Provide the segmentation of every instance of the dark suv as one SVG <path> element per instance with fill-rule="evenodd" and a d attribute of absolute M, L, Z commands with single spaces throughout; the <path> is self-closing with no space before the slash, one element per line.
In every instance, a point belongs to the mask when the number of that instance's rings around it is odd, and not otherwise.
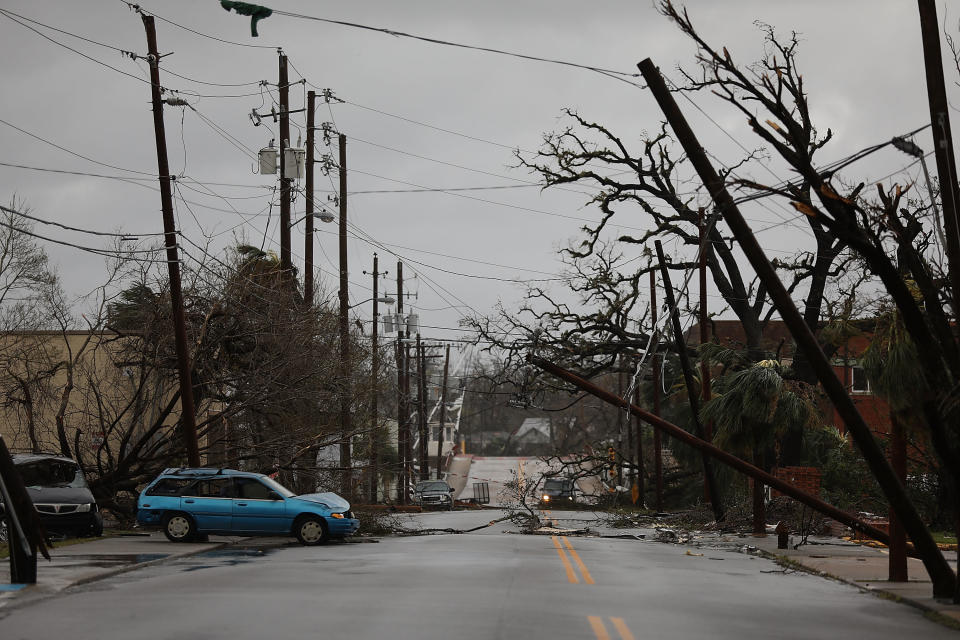
<path fill-rule="evenodd" d="M 52 454 L 14 454 L 12 458 L 40 517 L 48 533 L 55 535 L 100 536 L 103 531 L 103 522 L 101 514 L 79 466 L 74 460 Z M 0 516 L 4 515 L 4 506 L 0 500 Z"/>
<path fill-rule="evenodd" d="M 429 507 L 437 507 L 452 510 L 454 502 L 454 489 L 450 487 L 448 483 L 442 480 L 430 480 L 418 482 L 414 490 L 414 503 L 419 505 L 424 508 Z"/>
<path fill-rule="evenodd" d="M 551 478 L 547 478 L 544 482 L 540 496 L 540 503 L 543 505 L 558 505 L 575 501 L 576 495 L 576 488 L 573 479 Z"/>

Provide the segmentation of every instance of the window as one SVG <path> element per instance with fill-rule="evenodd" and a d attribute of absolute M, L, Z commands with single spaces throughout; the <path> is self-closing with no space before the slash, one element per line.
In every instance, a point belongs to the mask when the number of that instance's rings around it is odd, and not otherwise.
<path fill-rule="evenodd" d="M 233 483 L 231 478 L 219 477 L 209 479 L 199 480 L 182 492 L 182 495 L 211 498 L 228 498 L 233 497 Z"/>
<path fill-rule="evenodd" d="M 857 366 L 853 366 L 851 369 L 851 392 L 855 394 L 871 394 L 871 389 L 870 384 L 863 367 Z"/>
<path fill-rule="evenodd" d="M 183 488 L 190 484 L 190 480 L 181 478 L 163 478 L 147 491 L 147 495 L 164 495 L 171 496 L 180 495 Z"/>
<path fill-rule="evenodd" d="M 238 478 L 237 481 L 238 488 L 237 497 L 244 499 L 256 499 L 267 500 L 272 499 L 270 494 L 271 490 L 266 486 L 257 480 L 252 478 Z"/>

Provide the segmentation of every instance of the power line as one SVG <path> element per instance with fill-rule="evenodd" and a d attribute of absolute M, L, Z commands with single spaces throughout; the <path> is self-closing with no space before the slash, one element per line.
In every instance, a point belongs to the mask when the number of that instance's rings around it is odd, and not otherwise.
<path fill-rule="evenodd" d="M 0 119 L 1 123 L 26 135 L 74 156 L 95 164 L 109 168 L 138 174 L 146 176 L 150 176 L 156 180 L 156 174 L 152 173 L 109 164 L 89 157 L 57 144 L 38 135 L 21 128 L 5 120 Z"/>
<path fill-rule="evenodd" d="M 114 237 L 122 239 L 133 240 L 141 237 L 164 236 L 164 232 L 156 232 L 139 234 L 133 233 L 115 233 L 98 231 L 70 226 L 57 222 L 43 219 L 17 210 L 0 205 L 0 210 L 15 215 L 46 225 L 56 226 L 67 230 L 79 232 L 91 235 L 106 237 Z"/>
<path fill-rule="evenodd" d="M 278 10 L 274 10 L 273 14 L 295 18 L 321 22 L 382 33 L 396 37 L 404 37 L 434 44 L 491 53 L 523 59 L 548 63 L 583 69 L 599 73 L 641 89 L 643 86 L 626 78 L 638 78 L 640 73 L 625 72 L 572 62 L 536 56 L 475 45 L 471 45 L 411 34 L 391 29 L 375 27 L 356 23 L 312 16 Z"/>
<path fill-rule="evenodd" d="M 138 13 L 143 13 L 154 16 L 156 18 L 171 25 L 199 36 L 220 42 L 226 44 L 248 48 L 269 49 L 279 49 L 274 45 L 262 45 L 237 42 L 224 39 L 201 32 L 172 21 L 142 7 L 141 5 L 132 3 L 125 0 L 119 0 L 130 9 Z"/>

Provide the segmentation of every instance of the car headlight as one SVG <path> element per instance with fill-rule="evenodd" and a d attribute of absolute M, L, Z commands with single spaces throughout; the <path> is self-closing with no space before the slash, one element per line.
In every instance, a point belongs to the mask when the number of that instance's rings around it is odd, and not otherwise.
<path fill-rule="evenodd" d="M 90 503 L 86 503 L 88 504 L 82 504 L 77 507 L 76 512 L 87 513 L 85 512 L 90 512 L 92 508 L 94 505 Z"/>
<path fill-rule="evenodd" d="M 541 499 L 545 502 L 549 502 L 550 500 L 550 496 L 545 494 L 543 494 Z"/>
<path fill-rule="evenodd" d="M 341 513 L 332 513 L 331 516 L 332 518 L 339 519 L 343 519 L 344 517 L 345 516 Z"/>

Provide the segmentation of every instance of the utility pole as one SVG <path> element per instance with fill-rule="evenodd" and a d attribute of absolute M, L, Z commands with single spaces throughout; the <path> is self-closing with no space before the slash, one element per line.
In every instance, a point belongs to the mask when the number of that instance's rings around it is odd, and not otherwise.
<path fill-rule="evenodd" d="M 655 469 L 656 493 L 655 505 L 658 513 L 663 511 L 662 447 L 661 434 L 659 428 L 653 428 L 654 463 Z M 660 417 L 661 410 L 660 405 L 660 390 L 661 386 L 659 357 L 657 353 L 660 344 L 652 344 L 653 353 L 652 362 L 652 378 L 651 382 L 653 389 L 653 413 L 656 417 Z M 651 298 L 651 343 L 656 332 L 658 311 L 657 307 L 655 271 L 649 271 Z"/>
<path fill-rule="evenodd" d="M 704 209 L 702 206 L 699 210 L 699 278 L 699 336 L 701 345 L 706 343 L 709 339 L 707 305 L 707 253 L 708 249 L 707 230 L 707 222 Z M 704 358 L 701 361 L 701 402 L 705 403 L 711 399 L 711 388 L 710 367 L 708 359 Z M 708 442 L 712 442 L 713 426 L 708 420 L 703 426 L 703 437 Z M 704 499 L 710 500 L 709 488 L 705 482 L 704 489 Z"/>
<path fill-rule="evenodd" d="M 686 386 L 696 437 L 703 439 L 704 431 L 702 423 L 699 417 L 699 403 L 695 394 L 693 379 L 693 372 L 687 351 L 687 346 L 684 339 L 679 317 L 679 311 L 673 292 L 669 271 L 660 241 L 656 240 L 655 247 L 664 283 L 666 301 L 670 309 L 674 338 Z M 722 521 L 724 516 L 724 509 L 710 458 L 706 453 L 701 453 L 702 464 L 704 472 L 704 480 L 716 521 Z"/>
<path fill-rule="evenodd" d="M 379 437 L 378 410 L 378 369 L 379 363 L 378 340 L 378 281 L 379 277 L 378 266 L 378 255 L 374 252 L 373 259 L 373 309 L 371 363 L 371 402 L 372 424 L 370 435 L 370 498 L 371 504 L 377 504 L 378 484 L 379 450 L 380 444 Z"/>
<path fill-rule="evenodd" d="M 351 426 L 351 402 L 352 388 L 350 358 L 349 309 L 347 250 L 347 176 L 346 135 L 341 133 L 339 137 L 339 275 L 340 284 L 339 291 L 340 358 L 342 379 L 340 417 L 341 436 L 340 445 L 340 466 L 342 470 L 341 486 L 348 497 L 352 495 Z"/>
<path fill-rule="evenodd" d="M 706 218 L 704 208 L 699 208 L 700 249 L 699 264 L 699 307 L 700 343 L 704 344 L 709 341 L 707 297 L 707 255 L 709 244 Z M 705 403 L 711 399 L 711 377 L 709 363 L 704 358 L 701 362 L 702 392 L 702 399 Z M 712 441 L 712 424 L 706 423 L 704 434 L 707 441 Z"/>
<path fill-rule="evenodd" d="M 952 570 L 883 453 L 868 426 L 840 381 L 810 328 L 806 323 L 723 183 L 676 103 L 654 63 L 648 58 L 637 65 L 684 150 L 761 282 L 767 287 L 768 294 L 797 343 L 807 357 L 818 379 L 856 443 L 892 508 L 897 511 L 903 525 L 931 578 L 934 597 L 953 597 L 958 583 Z"/>
<path fill-rule="evenodd" d="M 625 485 L 625 480 L 623 474 L 623 457 L 624 413 L 617 411 L 617 434 L 616 449 L 614 457 L 614 470 L 616 474 L 616 480 L 615 485 Z M 614 360 L 616 368 L 617 382 L 617 392 L 618 396 L 623 397 L 624 393 L 624 374 L 623 369 L 624 363 L 623 358 L 618 357 Z M 630 420 L 629 413 L 626 417 L 628 429 Z M 629 402 L 629 398 L 625 399 Z"/>
<path fill-rule="evenodd" d="M 307 125 L 306 144 L 305 207 L 306 205 L 305 226 L 304 269 L 304 301 L 307 309 L 312 308 L 314 284 L 313 250 L 314 246 L 314 197 L 315 131 L 315 92 L 311 90 L 307 96 L 307 112 L 306 121 Z M 374 341 L 376 334 L 376 316 L 374 316 Z M 376 292 L 373 293 L 376 301 Z"/>
<path fill-rule="evenodd" d="M 442 479 L 442 467 L 446 411 L 446 404 L 448 377 L 450 350 L 449 342 L 445 348 L 445 355 L 442 382 L 440 393 L 440 405 L 439 428 L 438 446 L 437 463 L 437 480 Z"/>
<path fill-rule="evenodd" d="M 419 480 L 429 480 L 429 460 L 428 451 L 429 429 L 427 414 L 426 369 L 425 347 L 421 342 L 420 334 L 418 333 L 416 338 L 418 387 L 418 411 L 419 445 L 418 457 L 419 461 Z"/>
<path fill-rule="evenodd" d="M 406 368 L 404 356 L 403 289 L 403 275 L 402 262 L 397 261 L 397 336 L 396 349 L 397 371 L 397 417 L 399 470 L 397 474 L 397 502 L 402 505 L 407 504 L 407 463 L 406 458 L 407 444 L 406 417 L 408 413 L 404 388 L 404 375 Z"/>
<path fill-rule="evenodd" d="M 635 452 L 636 464 L 635 471 L 636 483 L 638 494 L 637 506 L 645 507 L 645 485 L 643 453 L 642 442 L 642 422 L 638 416 L 634 416 L 635 428 Z M 641 403 L 640 385 L 635 383 L 634 390 L 634 404 L 640 407 Z"/>
<path fill-rule="evenodd" d="M 151 83 L 152 105 L 158 161 L 158 169 L 171 299 L 181 403 L 181 419 L 189 467 L 201 466 L 196 425 L 191 369 L 186 333 L 177 244 L 177 232 L 175 227 L 171 189 L 171 180 L 168 162 L 159 70 L 159 56 L 153 15 L 141 14 L 147 37 Z"/>
<path fill-rule="evenodd" d="M 958 220 L 960 209 L 960 187 L 953 144 L 945 85 L 940 40 L 940 29 L 937 17 L 935 0 L 918 0 L 928 96 L 935 156 L 940 183 L 947 247 L 949 273 L 952 289 L 953 312 L 956 318 L 960 312 L 960 224 Z"/>
<path fill-rule="evenodd" d="M 286 175 L 286 153 L 290 145 L 289 106 L 289 85 L 286 55 L 280 51 L 279 56 L 279 113 L 280 135 L 280 180 L 281 186 L 280 221 L 280 239 L 281 249 L 280 253 L 281 269 L 285 278 L 292 276 L 291 245 L 291 194 L 292 178 Z"/>

